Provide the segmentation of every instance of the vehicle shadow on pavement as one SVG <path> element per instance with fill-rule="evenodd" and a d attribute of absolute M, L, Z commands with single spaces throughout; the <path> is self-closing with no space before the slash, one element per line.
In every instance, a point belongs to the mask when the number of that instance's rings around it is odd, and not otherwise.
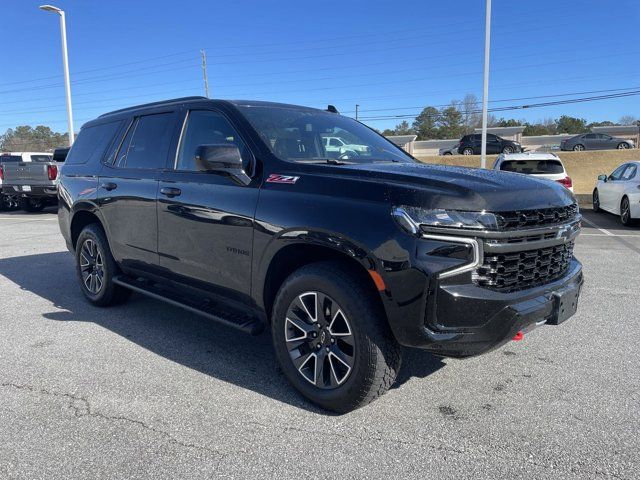
<path fill-rule="evenodd" d="M 167 359 L 210 376 L 305 410 L 327 414 L 299 396 L 278 368 L 269 333 L 252 337 L 167 304 L 136 294 L 124 305 L 104 309 L 90 305 L 83 297 L 76 280 L 73 258 L 67 251 L 0 259 L 0 274 L 16 284 L 22 289 L 48 300 L 56 307 L 56 311 L 43 314 L 43 319 L 72 322 L 91 322 L 111 331 L 150 351 Z M 419 350 L 405 349 L 405 362 L 394 388 L 399 387 L 413 377 L 424 378 L 445 365 L 439 358 Z M 34 276 L 33 272 L 44 272 Z"/>

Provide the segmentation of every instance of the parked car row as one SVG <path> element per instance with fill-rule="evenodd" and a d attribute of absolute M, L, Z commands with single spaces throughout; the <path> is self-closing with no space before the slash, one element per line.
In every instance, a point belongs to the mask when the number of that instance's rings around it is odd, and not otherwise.
<path fill-rule="evenodd" d="M 42 152 L 7 152 L 0 154 L 0 210 L 22 209 L 29 212 L 35 212 L 40 211 L 47 206 L 57 203 L 57 180 L 59 171 L 70 148 L 57 148 L 54 153 Z"/>
<path fill-rule="evenodd" d="M 597 212 L 605 211 L 619 216 L 622 224 L 628 226 L 640 223 L 640 161 L 632 161 L 621 164 L 610 175 L 600 174 L 592 194 L 593 211 Z M 514 172 L 528 175 L 560 183 L 573 192 L 573 183 L 559 157 L 553 153 L 542 153 L 529 152 L 516 154 L 500 154 L 493 165 L 494 170 Z"/>

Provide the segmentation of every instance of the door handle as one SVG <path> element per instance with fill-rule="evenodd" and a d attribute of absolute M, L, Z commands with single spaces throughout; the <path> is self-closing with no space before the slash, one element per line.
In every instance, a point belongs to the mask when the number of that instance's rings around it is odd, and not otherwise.
<path fill-rule="evenodd" d="M 170 198 L 181 195 L 181 191 L 179 188 L 171 187 L 163 187 L 160 189 L 160 193 Z"/>
<path fill-rule="evenodd" d="M 101 184 L 100 187 L 108 191 L 111 191 L 117 188 L 117 184 L 112 182 L 105 182 Z"/>

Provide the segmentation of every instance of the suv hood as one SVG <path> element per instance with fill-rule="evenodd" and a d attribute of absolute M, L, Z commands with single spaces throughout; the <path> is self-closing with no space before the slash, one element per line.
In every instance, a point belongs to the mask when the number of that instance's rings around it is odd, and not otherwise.
<path fill-rule="evenodd" d="M 575 203 L 575 198 L 571 192 L 558 183 L 521 174 L 493 170 L 411 163 L 386 163 L 382 164 L 347 165 L 339 167 L 345 174 L 361 176 L 370 181 L 382 182 L 387 185 L 389 199 L 393 205 L 418 206 L 424 208 L 443 208 L 472 211 L 505 211 L 538 209 L 564 206 Z"/>

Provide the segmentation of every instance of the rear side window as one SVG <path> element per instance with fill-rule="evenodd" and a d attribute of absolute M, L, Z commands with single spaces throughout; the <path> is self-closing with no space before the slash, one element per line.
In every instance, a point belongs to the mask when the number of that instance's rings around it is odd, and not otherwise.
<path fill-rule="evenodd" d="M 30 155 L 31 161 L 34 162 L 48 162 L 52 161 L 52 156 L 46 155 Z"/>
<path fill-rule="evenodd" d="M 174 113 L 163 113 L 138 117 L 131 126 L 118 152 L 117 166 L 121 167 L 141 169 L 156 169 L 165 168 L 174 122 Z"/>
<path fill-rule="evenodd" d="M 22 162 L 22 157 L 19 155 L 1 155 L 0 158 L 0 163 L 11 163 Z"/>
<path fill-rule="evenodd" d="M 502 163 L 499 170 L 528 174 L 560 174 L 564 173 L 564 169 L 562 163 L 557 160 L 510 160 Z"/>
<path fill-rule="evenodd" d="M 82 129 L 79 134 L 68 154 L 65 163 L 68 165 L 91 164 L 99 162 L 106 150 L 112 141 L 114 136 L 120 125 L 120 121 L 87 127 Z"/>

